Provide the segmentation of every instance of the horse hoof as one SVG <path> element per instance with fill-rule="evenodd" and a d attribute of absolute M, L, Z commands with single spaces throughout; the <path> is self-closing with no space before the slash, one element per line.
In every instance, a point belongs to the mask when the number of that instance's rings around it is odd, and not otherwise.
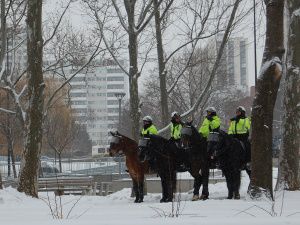
<path fill-rule="evenodd" d="M 139 200 L 137 199 L 135 199 L 134 203 L 139 203 Z"/>
<path fill-rule="evenodd" d="M 166 199 L 164 198 L 163 197 L 160 201 L 160 203 L 162 203 L 166 202 Z"/>
<path fill-rule="evenodd" d="M 192 201 L 198 201 L 199 199 L 199 195 L 194 195 L 192 199 Z"/>
<path fill-rule="evenodd" d="M 240 194 L 238 193 L 236 194 L 234 194 L 234 199 L 239 200 L 240 198 Z"/>
<path fill-rule="evenodd" d="M 138 202 L 138 203 L 142 203 L 143 201 L 143 199 L 139 199 Z"/>
<path fill-rule="evenodd" d="M 160 203 L 172 202 L 172 199 L 170 198 L 162 198 L 160 201 Z"/>
<path fill-rule="evenodd" d="M 204 201 L 205 200 L 209 199 L 208 196 L 209 195 L 204 195 L 202 194 L 199 199 Z"/>

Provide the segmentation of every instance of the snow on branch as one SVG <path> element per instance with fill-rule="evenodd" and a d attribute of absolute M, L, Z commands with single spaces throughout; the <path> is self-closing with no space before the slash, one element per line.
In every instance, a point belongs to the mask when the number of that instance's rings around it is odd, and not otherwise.
<path fill-rule="evenodd" d="M 293 16 L 298 17 L 300 17 L 300 8 L 298 9 L 293 12 Z"/>
<path fill-rule="evenodd" d="M 11 114 L 16 114 L 16 112 L 2 108 L 0 108 L 0 111 L 3 112 Z"/>
<path fill-rule="evenodd" d="M 238 7 L 241 1 L 242 0 L 236 0 L 233 7 L 224 35 L 219 48 L 218 51 L 217 58 L 215 62 L 211 73 L 208 81 L 204 89 L 197 99 L 193 106 L 191 108 L 181 115 L 182 117 L 186 117 L 188 116 L 196 110 L 197 110 L 201 102 L 205 97 L 207 93 L 208 93 L 216 73 L 222 57 L 224 49 L 230 35 L 232 27 L 235 17 Z M 167 129 L 166 128 L 166 127 L 162 129 L 163 130 Z M 161 131 L 162 130 L 158 131 L 161 132 Z"/>

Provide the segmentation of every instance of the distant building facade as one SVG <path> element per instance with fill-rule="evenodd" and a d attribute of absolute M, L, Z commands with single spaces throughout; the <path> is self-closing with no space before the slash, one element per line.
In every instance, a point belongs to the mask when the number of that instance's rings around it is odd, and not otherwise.
<path fill-rule="evenodd" d="M 240 37 L 235 37 L 229 39 L 225 47 L 221 60 L 220 64 L 218 68 L 215 80 L 215 85 L 218 87 L 235 87 L 240 90 L 246 93 L 249 93 L 248 72 L 248 64 L 247 39 Z M 217 36 L 214 45 L 214 49 L 219 49 L 222 40 L 222 36 Z"/>
<path fill-rule="evenodd" d="M 109 144 L 109 131 L 116 130 L 118 125 L 119 113 L 119 102 L 115 94 L 118 93 L 125 93 L 125 97 L 123 99 L 123 103 L 129 96 L 129 85 L 128 76 L 115 64 L 111 62 L 102 62 L 98 65 L 94 66 L 81 73 L 76 75 L 70 82 L 70 103 L 73 110 L 76 121 L 86 125 L 88 133 L 93 145 L 92 155 L 95 155 L 105 153 Z"/>

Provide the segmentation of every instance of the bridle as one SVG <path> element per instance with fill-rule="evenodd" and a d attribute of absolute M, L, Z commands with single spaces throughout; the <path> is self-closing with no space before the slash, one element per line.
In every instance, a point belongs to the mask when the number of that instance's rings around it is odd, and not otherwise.
<path fill-rule="evenodd" d="M 115 152 L 115 155 L 120 156 L 124 155 L 124 151 L 123 150 L 125 145 L 122 136 L 118 136 L 116 135 L 112 137 L 110 144 L 113 144 L 113 146 L 119 145 L 121 146 L 117 148 L 119 149 Z M 110 148 L 111 150 L 111 147 Z"/>

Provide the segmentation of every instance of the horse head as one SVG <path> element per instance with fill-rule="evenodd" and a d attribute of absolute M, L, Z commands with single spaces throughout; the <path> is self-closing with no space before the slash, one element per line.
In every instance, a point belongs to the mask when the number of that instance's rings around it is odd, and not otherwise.
<path fill-rule="evenodd" d="M 120 135 L 117 131 L 115 132 L 110 132 L 110 133 L 112 136 L 110 143 L 109 151 L 109 155 L 112 157 L 113 156 L 118 156 L 123 154 L 124 143 L 122 142 L 124 141 L 122 135 Z"/>

